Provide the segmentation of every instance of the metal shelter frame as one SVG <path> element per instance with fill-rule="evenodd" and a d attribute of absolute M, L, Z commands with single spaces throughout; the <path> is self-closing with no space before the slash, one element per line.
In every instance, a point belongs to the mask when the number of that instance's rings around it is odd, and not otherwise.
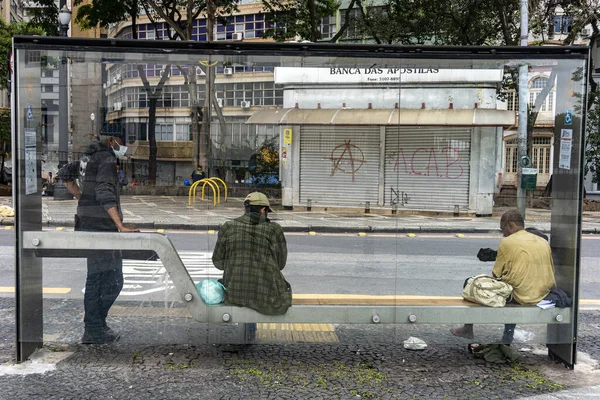
<path fill-rule="evenodd" d="M 22 54 L 29 51 L 50 50 L 81 54 L 98 62 L 115 62 L 124 54 L 137 54 L 142 61 L 144 54 L 175 58 L 188 55 L 254 58 L 273 56 L 310 60 L 325 57 L 365 59 L 373 58 L 410 60 L 414 62 L 441 59 L 459 65 L 471 60 L 511 59 L 516 60 L 581 60 L 587 67 L 581 72 L 586 80 L 588 72 L 588 47 L 446 47 L 367 45 L 341 45 L 314 43 L 246 43 L 218 42 L 208 43 L 173 41 L 160 42 L 160 47 L 152 41 L 31 37 L 15 37 L 13 41 L 15 63 L 12 94 L 13 114 L 13 195 L 16 208 L 16 240 L 15 247 L 17 342 L 17 360 L 22 361 L 43 344 L 42 257 L 83 257 L 91 250 L 120 250 L 132 257 L 156 253 L 167 270 L 179 295 L 194 319 L 201 322 L 285 322 L 296 323 L 321 322 L 359 324 L 382 323 L 471 323 L 494 324 L 507 322 L 521 324 L 548 324 L 548 337 L 556 340 L 548 345 L 550 354 L 572 367 L 576 360 L 577 322 L 578 311 L 584 145 L 581 134 L 585 122 L 585 115 L 573 118 L 570 127 L 580 133 L 573 141 L 573 169 L 554 169 L 551 245 L 557 268 L 556 279 L 560 286 L 574 288 L 574 305 L 569 309 L 542 310 L 535 307 L 511 307 L 495 309 L 479 307 L 444 306 L 409 306 L 295 305 L 284 316 L 266 316 L 249 309 L 226 306 L 205 306 L 197 294 L 193 282 L 169 239 L 165 235 L 144 233 L 42 232 L 41 199 L 38 193 L 26 193 L 25 153 L 32 143 L 25 133 L 29 120 L 20 97 L 26 94 L 28 80 L 34 79 L 21 64 Z M 559 71 L 558 86 L 566 90 L 570 80 L 569 71 Z M 563 114 L 557 112 L 556 130 L 564 129 Z"/>

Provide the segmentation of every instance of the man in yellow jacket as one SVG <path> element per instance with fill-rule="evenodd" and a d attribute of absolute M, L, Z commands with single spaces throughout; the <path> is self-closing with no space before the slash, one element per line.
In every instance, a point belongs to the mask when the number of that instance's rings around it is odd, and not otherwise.
<path fill-rule="evenodd" d="M 523 218 L 517 210 L 509 210 L 501 217 L 500 224 L 504 237 L 499 244 L 498 251 L 493 270 L 493 275 L 500 278 L 513 287 L 513 302 L 523 305 L 535 305 L 549 294 L 550 290 L 556 287 L 556 283 L 554 275 L 554 266 L 550 247 L 547 241 L 540 237 L 525 230 Z M 456 336 L 473 339 L 473 324 L 466 324 L 462 327 L 451 329 L 452 334 Z M 506 324 L 501 343 L 511 343 L 514 335 L 515 324 Z"/>

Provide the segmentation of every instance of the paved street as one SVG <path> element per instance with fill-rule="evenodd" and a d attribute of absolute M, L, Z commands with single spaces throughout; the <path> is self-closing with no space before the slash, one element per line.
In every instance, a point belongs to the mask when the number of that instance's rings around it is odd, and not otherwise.
<path fill-rule="evenodd" d="M 238 352 L 230 352 L 221 343 L 231 342 L 231 326 L 201 324 L 192 320 L 180 304 L 167 298 L 121 297 L 111 311 L 108 322 L 124 336 L 114 345 L 84 346 L 79 344 L 83 328 L 81 299 L 53 294 L 44 299 L 44 348 L 31 362 L 14 366 L 15 304 L 12 296 L 0 297 L 0 399 L 137 399 L 142 398 L 163 399 L 314 398 L 485 399 L 543 399 L 600 398 L 600 311 L 586 308 L 580 312 L 578 344 L 580 354 L 574 372 L 548 359 L 545 347 L 534 338 L 546 332 L 542 326 L 518 326 L 515 346 L 522 358 L 517 366 L 487 364 L 468 353 L 466 347 L 469 342 L 493 342 L 501 334 L 502 326 L 477 327 L 474 341 L 451 336 L 446 325 L 357 326 L 320 324 L 289 327 L 259 326 L 258 343 Z M 419 236 L 443 234 L 445 238 L 423 239 L 423 251 L 442 256 L 449 253 L 450 244 L 441 246 L 444 241 L 461 240 L 456 234 L 465 234 L 477 248 L 481 241 L 498 242 L 500 210 L 489 218 L 399 214 L 395 216 L 341 211 L 288 211 L 275 207 L 274 219 L 291 235 L 290 244 L 297 252 L 309 254 L 318 248 L 307 240 L 314 239 L 324 246 L 331 240 L 331 260 L 336 258 L 334 248 L 341 247 L 338 258 L 345 261 L 355 254 L 374 257 L 385 245 L 384 235 L 415 233 Z M 208 231 L 241 214 L 241 199 L 232 199 L 216 208 L 206 202 L 188 207 L 186 197 L 132 196 L 123 198 L 125 221 L 148 230 L 165 229 L 167 234 L 184 236 L 185 231 L 203 232 L 202 244 L 215 239 Z M 76 205 L 74 201 L 55 201 L 51 198 L 43 198 L 43 220 L 45 229 L 70 229 Z M 184 262 L 192 267 L 191 273 L 205 275 L 208 244 L 201 251 L 178 246 Z M 528 210 L 527 224 L 547 231 L 550 227 L 550 212 L 543 210 Z M 130 264 L 131 278 L 143 282 L 157 274 L 158 265 Z M 600 213 L 585 213 L 583 223 L 583 232 L 594 233 L 600 226 Z M 429 347 L 423 351 L 404 350 L 402 342 L 412 336 L 425 340 Z M 595 237 L 585 240 L 583 257 L 595 260 Z M 356 244 L 357 234 L 365 232 L 367 240 Z M 451 255 L 458 260 L 464 250 L 459 247 Z M 6 217 L 0 222 L 9 228 L 13 221 Z M 487 235 L 485 239 L 473 238 L 469 234 Z M 413 246 L 410 251 L 417 253 L 422 250 Z M 587 282 L 595 284 L 592 273 Z M 6 198 L 0 198 L 0 205 L 6 204 Z"/>
<path fill-rule="evenodd" d="M 300 210 L 288 211 L 275 204 L 272 219 L 280 224 L 286 232 L 298 231 L 305 232 L 313 230 L 321 232 L 388 232 L 392 233 L 427 232 L 451 232 L 455 233 L 482 232 L 499 232 L 499 218 L 507 208 L 495 208 L 493 217 L 477 217 L 464 214 L 457 216 L 450 214 L 435 215 L 399 208 L 396 215 L 382 214 L 374 207 L 368 215 L 358 209 Z M 214 207 L 211 200 L 199 200 L 189 205 L 187 196 L 122 196 L 122 205 L 125 222 L 147 229 L 217 229 L 221 223 L 241 215 L 243 198 L 231 198 Z M 44 225 L 54 227 L 73 226 L 73 217 L 76 211 L 76 200 L 58 201 L 50 197 L 43 197 L 42 220 Z M 550 230 L 550 210 L 527 209 L 526 224 L 546 231 Z M 600 212 L 584 212 L 581 230 L 585 233 L 600 232 Z M 13 225 L 13 218 L 0 216 L 0 225 Z M 0 197 L 0 205 L 12 205 L 10 197 Z"/>

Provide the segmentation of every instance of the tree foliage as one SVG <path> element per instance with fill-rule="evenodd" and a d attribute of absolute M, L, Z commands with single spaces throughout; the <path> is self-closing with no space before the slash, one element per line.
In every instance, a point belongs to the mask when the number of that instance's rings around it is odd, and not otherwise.
<path fill-rule="evenodd" d="M 131 18 L 135 20 L 139 14 L 141 9 L 140 1 L 136 0 L 125 0 L 115 1 L 93 0 L 90 2 L 84 2 L 84 0 L 73 0 L 73 6 L 79 6 L 74 22 L 78 24 L 83 29 L 91 29 L 99 26 L 106 29 L 112 23 L 117 23 Z"/>
<path fill-rule="evenodd" d="M 8 66 L 8 59 L 12 46 L 12 37 L 19 35 L 39 35 L 43 34 L 41 29 L 31 24 L 25 23 L 18 23 L 14 22 L 8 25 L 4 20 L 0 19 L 0 89 L 8 89 L 8 82 L 7 78 L 9 73 Z"/>
<path fill-rule="evenodd" d="M 32 7 L 28 9 L 28 14 L 30 18 L 30 26 L 38 28 L 47 36 L 59 36 L 59 10 L 58 6 L 54 0 L 36 0 L 35 3 L 36 7 Z"/>
<path fill-rule="evenodd" d="M 302 0 L 295 2 L 283 2 L 275 0 L 262 0 L 266 22 L 274 25 L 265 31 L 265 37 L 273 38 L 276 41 L 282 41 L 299 38 L 316 42 L 321 38 L 321 34 L 318 28 L 321 20 L 326 17 L 333 16 L 339 8 L 340 4 L 337 0 Z"/>

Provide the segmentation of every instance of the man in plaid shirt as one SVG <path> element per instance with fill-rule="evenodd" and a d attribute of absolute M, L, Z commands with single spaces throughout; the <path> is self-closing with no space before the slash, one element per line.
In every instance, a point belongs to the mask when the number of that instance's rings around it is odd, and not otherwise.
<path fill-rule="evenodd" d="M 285 266 L 287 258 L 287 245 L 281 226 L 272 222 L 267 218 L 268 212 L 272 212 L 268 198 L 263 193 L 253 192 L 248 195 L 244 201 L 245 211 L 244 215 L 234 220 L 226 222 L 219 231 L 218 238 L 213 254 L 212 260 L 216 268 L 224 271 L 222 282 L 226 288 L 225 295 L 225 304 L 252 308 L 262 314 L 271 315 L 285 314 L 292 303 L 292 293 L 291 288 L 281 272 Z"/>

